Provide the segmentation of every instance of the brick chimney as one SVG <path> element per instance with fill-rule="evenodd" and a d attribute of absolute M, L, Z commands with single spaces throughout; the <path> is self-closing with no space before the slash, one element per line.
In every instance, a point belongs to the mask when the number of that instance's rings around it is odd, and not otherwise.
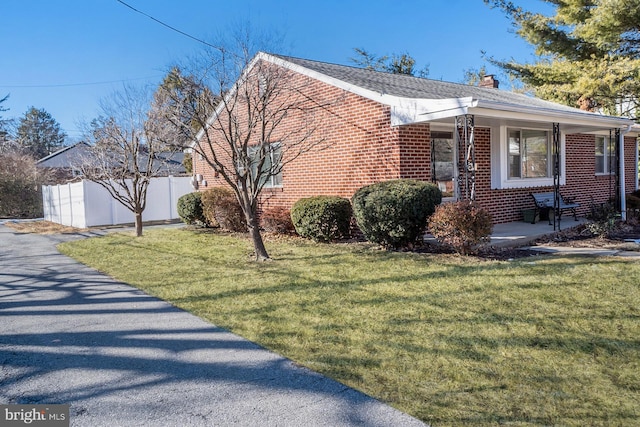
<path fill-rule="evenodd" d="M 479 87 L 492 88 L 496 88 L 496 90 L 499 86 L 499 82 L 495 77 L 494 75 L 486 75 L 484 76 L 483 76 L 479 84 Z"/>

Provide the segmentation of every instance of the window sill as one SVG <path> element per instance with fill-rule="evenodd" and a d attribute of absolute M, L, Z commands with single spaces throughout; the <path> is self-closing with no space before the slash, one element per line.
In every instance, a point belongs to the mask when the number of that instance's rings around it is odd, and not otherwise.
<path fill-rule="evenodd" d="M 540 187 L 544 187 L 553 186 L 554 182 L 554 178 L 530 178 L 528 179 L 511 179 L 503 182 L 499 189 L 510 189 L 521 188 Z"/>

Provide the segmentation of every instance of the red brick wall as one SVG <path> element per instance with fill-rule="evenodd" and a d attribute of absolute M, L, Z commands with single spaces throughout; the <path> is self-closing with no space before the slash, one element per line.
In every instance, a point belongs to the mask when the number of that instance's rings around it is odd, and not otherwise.
<path fill-rule="evenodd" d="M 635 155 L 637 149 L 636 146 L 636 137 L 625 137 L 625 149 L 624 147 L 625 155 L 625 189 L 627 193 L 634 192 L 637 186 L 636 175 L 637 165 Z"/>
<path fill-rule="evenodd" d="M 313 99 L 321 99 L 332 101 L 327 107 L 316 112 L 321 116 L 314 119 L 326 124 L 316 131 L 318 137 L 323 136 L 325 140 L 317 147 L 286 164 L 283 170 L 283 188 L 264 188 L 262 195 L 262 209 L 279 205 L 289 207 L 300 198 L 316 195 L 336 195 L 350 198 L 358 188 L 371 183 L 400 177 L 400 159 L 399 134 L 403 129 L 390 127 L 390 108 L 367 99 L 313 80 L 310 85 L 305 86 L 306 94 Z M 210 187 L 214 185 L 223 185 L 222 181 L 214 176 L 213 171 L 195 154 L 194 159 L 194 173 L 202 174 Z M 292 113 L 285 124 L 274 134 L 273 140 L 278 141 L 281 136 L 299 127 L 306 117 Z M 428 131 L 428 126 L 422 126 L 422 132 Z"/>
<path fill-rule="evenodd" d="M 403 126 L 398 128 L 398 135 L 400 147 L 400 176 L 404 178 L 422 180 L 426 181 L 431 180 L 431 157 L 430 128 L 428 124 L 416 124 L 418 125 Z"/>
<path fill-rule="evenodd" d="M 578 215 L 588 214 L 591 203 L 602 203 L 607 201 L 610 197 L 615 195 L 615 183 L 613 175 L 595 175 L 595 135 L 575 134 L 566 136 L 565 166 L 566 170 L 566 185 L 561 186 L 561 194 L 570 197 L 574 197 L 581 206 L 578 210 Z M 476 195 L 478 203 L 490 211 L 493 217 L 494 223 L 501 223 L 522 220 L 521 210 L 534 208 L 531 193 L 553 191 L 553 186 L 513 189 L 492 190 L 489 170 L 490 158 L 489 129 L 476 129 L 476 160 L 478 164 Z M 625 182 L 627 193 L 635 190 L 635 138 L 628 136 L 625 140 Z"/>
<path fill-rule="evenodd" d="M 291 207 L 300 198 L 316 195 L 334 195 L 350 198 L 359 187 L 376 182 L 399 178 L 410 178 L 428 181 L 431 177 L 430 158 L 430 128 L 428 123 L 391 128 L 389 107 L 314 80 L 304 90 L 313 99 L 334 100 L 322 113 L 321 121 L 327 126 L 318 130 L 326 138 L 321 149 L 311 150 L 285 166 L 283 173 L 283 184 L 282 188 L 264 189 L 262 195 L 262 209 L 277 206 Z M 492 213 L 494 224 L 522 220 L 521 210 L 533 208 L 532 192 L 554 191 L 552 187 L 543 187 L 497 190 L 491 188 L 491 129 L 478 127 L 475 131 L 476 157 L 478 168 L 476 175 L 476 201 Z M 605 202 L 609 197 L 609 176 L 595 176 L 595 137 L 591 135 L 566 135 L 566 183 L 561 190 L 563 195 L 576 197 L 581 206 L 578 214 L 586 214 L 591 202 Z M 634 191 L 635 149 L 635 138 L 627 137 L 625 146 L 626 184 L 628 191 Z M 194 159 L 194 173 L 203 174 L 209 186 L 223 184 L 195 154 Z M 299 127 L 305 117 L 292 115 L 280 130 L 280 135 Z"/>

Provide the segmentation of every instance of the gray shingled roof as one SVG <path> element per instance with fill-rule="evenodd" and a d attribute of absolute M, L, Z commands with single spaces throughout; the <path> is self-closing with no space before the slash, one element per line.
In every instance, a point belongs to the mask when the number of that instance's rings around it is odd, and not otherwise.
<path fill-rule="evenodd" d="M 500 89 L 478 87 L 469 85 L 388 73 L 348 66 L 278 55 L 272 55 L 281 59 L 331 77 L 375 92 L 404 98 L 427 99 L 446 99 L 471 97 L 480 100 L 509 104 L 525 107 L 555 110 L 588 115 L 592 114 L 579 109 Z"/>
<path fill-rule="evenodd" d="M 73 161 L 77 161 L 77 159 L 88 154 L 90 146 L 84 142 L 78 142 L 78 143 L 65 147 L 37 161 L 37 165 L 40 167 L 49 168 L 71 168 Z"/>
<path fill-rule="evenodd" d="M 37 166 L 45 168 L 66 168 L 71 169 L 75 167 L 81 162 L 83 157 L 91 156 L 91 146 L 84 142 L 80 142 L 63 148 L 41 159 L 37 162 Z M 186 174 L 186 170 L 183 164 L 184 152 L 160 152 L 155 154 L 153 162 L 153 168 L 158 171 L 158 175 L 182 175 Z M 148 157 L 146 153 L 139 153 L 139 162 L 142 167 L 142 172 L 146 172 L 145 168 L 148 161 Z"/>

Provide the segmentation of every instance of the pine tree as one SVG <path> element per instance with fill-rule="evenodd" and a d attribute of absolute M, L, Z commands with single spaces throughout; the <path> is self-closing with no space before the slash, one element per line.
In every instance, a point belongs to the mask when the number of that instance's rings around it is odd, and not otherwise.
<path fill-rule="evenodd" d="M 38 109 L 31 107 L 19 121 L 17 131 L 17 142 L 26 153 L 31 155 L 37 159 L 43 158 L 64 146 L 66 135 L 60 128 L 60 126 L 57 122 L 48 112 L 43 109 Z"/>
<path fill-rule="evenodd" d="M 535 63 L 522 63 L 492 59 L 491 61 L 521 81 L 539 97 L 592 111 L 601 110 L 609 114 L 622 115 L 638 120 L 640 95 L 640 0 L 543 0 L 555 6 L 555 15 L 549 16 L 528 11 L 510 1 L 500 0 L 484 0 L 487 4 L 501 9 L 511 18 L 517 34 L 535 47 L 539 60 Z"/>

